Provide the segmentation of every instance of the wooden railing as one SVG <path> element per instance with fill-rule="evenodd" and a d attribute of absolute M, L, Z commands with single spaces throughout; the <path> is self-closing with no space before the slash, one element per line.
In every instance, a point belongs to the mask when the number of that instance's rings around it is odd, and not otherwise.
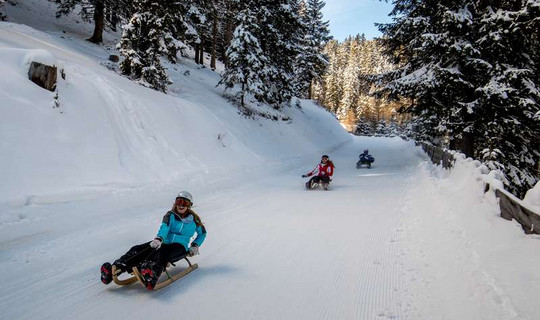
<path fill-rule="evenodd" d="M 508 193 L 499 189 L 495 189 L 495 193 L 499 200 L 499 204 L 501 212 L 501 216 L 505 219 L 510 220 L 514 219 L 520 223 L 523 229 L 526 234 L 540 234 L 540 215 L 524 207 L 513 199 L 512 196 L 507 194 Z"/>
<path fill-rule="evenodd" d="M 443 168 L 449 169 L 453 166 L 454 162 L 454 155 L 449 152 L 438 147 L 424 143 L 417 143 L 417 145 L 421 145 L 423 149 L 428 155 L 433 163 L 444 166 Z"/>
<path fill-rule="evenodd" d="M 485 190 L 493 189 L 497 198 L 499 199 L 499 205 L 501 213 L 501 217 L 507 220 L 515 219 L 522 227 L 526 234 L 540 234 L 540 215 L 525 207 L 507 191 L 496 186 L 490 186 L 491 188 L 486 187 Z M 448 151 L 441 148 L 430 145 L 426 143 L 417 143 L 415 144 L 422 146 L 423 150 L 428 154 L 432 162 L 436 164 L 440 165 L 449 170 L 453 165 L 455 161 L 454 155 Z"/>

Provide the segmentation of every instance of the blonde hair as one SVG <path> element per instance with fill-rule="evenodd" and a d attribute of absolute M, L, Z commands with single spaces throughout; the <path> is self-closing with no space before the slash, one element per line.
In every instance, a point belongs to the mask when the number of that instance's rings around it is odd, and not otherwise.
<path fill-rule="evenodd" d="M 199 215 L 194 212 L 191 208 L 188 208 L 186 212 L 186 213 L 191 214 L 194 218 L 194 222 L 200 227 L 204 227 L 204 225 Z M 171 210 L 172 211 L 177 214 L 179 215 L 181 214 L 177 211 L 176 204 L 173 204 L 173 206 Z"/>

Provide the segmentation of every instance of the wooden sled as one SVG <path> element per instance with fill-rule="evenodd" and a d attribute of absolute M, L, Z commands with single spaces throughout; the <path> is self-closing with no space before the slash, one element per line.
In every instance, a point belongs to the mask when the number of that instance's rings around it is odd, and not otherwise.
<path fill-rule="evenodd" d="M 168 278 L 158 283 L 154 286 L 153 291 L 161 289 L 167 286 L 173 282 L 185 276 L 199 267 L 197 264 L 192 264 L 189 260 L 187 255 L 185 255 L 176 260 L 169 263 L 163 273 Z M 130 274 L 133 276 L 122 280 L 117 277 L 118 276 L 117 271 L 114 265 L 112 269 L 113 276 L 113 280 L 116 284 L 121 285 L 128 285 L 133 283 L 137 281 L 142 285 L 146 287 L 142 279 L 142 277 L 137 267 L 133 267 L 133 268 Z M 179 261 L 183 259 L 186 260 L 189 266 L 185 269 L 175 274 L 171 275 L 167 269 L 171 266 L 175 266 L 174 262 Z"/>
<path fill-rule="evenodd" d="M 319 189 L 319 187 L 324 190 L 326 191 L 330 190 L 330 182 L 332 182 L 332 179 L 329 180 L 331 181 L 327 184 L 326 188 L 324 188 L 324 184 L 321 182 L 316 182 L 311 185 L 311 188 L 307 189 L 308 191 L 311 190 Z"/>
<path fill-rule="evenodd" d="M 118 285 L 122 285 L 122 286 L 131 284 L 137 281 L 137 278 L 133 275 L 131 275 L 131 277 L 124 279 L 119 279 L 118 276 L 120 274 L 120 270 L 117 270 L 115 265 L 112 266 L 113 281 Z"/>

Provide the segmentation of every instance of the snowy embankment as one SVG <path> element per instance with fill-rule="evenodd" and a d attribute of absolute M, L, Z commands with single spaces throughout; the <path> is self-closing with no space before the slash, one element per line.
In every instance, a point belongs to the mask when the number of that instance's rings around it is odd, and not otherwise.
<path fill-rule="evenodd" d="M 5 276 L 0 287 L 0 309 L 5 319 L 143 319 L 164 318 L 209 319 L 537 319 L 535 302 L 540 294 L 538 236 L 525 236 L 517 224 L 500 219 L 495 197 L 483 194 L 482 182 L 472 162 L 462 161 L 450 172 L 430 164 L 420 149 L 398 138 L 349 137 L 329 113 L 305 100 L 302 109 L 285 109 L 280 115 L 292 118 L 292 122 L 246 119 L 221 97 L 216 74 L 183 61 L 171 75 L 176 84 L 168 96 L 140 87 L 101 66 L 99 57 L 108 56 L 80 40 L 58 38 L 20 25 L 0 23 L 0 70 L 10 77 L 0 77 L 0 177 L 0 268 Z M 152 239 L 165 212 L 181 188 L 193 192 L 196 206 L 210 233 L 195 260 L 200 267 L 189 276 L 160 291 L 150 293 L 137 284 L 128 287 L 104 286 L 99 280 L 99 266 L 118 257 L 132 245 Z M 67 75 L 59 84 L 60 107 L 54 108 L 54 94 L 38 88 L 25 78 L 27 61 L 33 57 L 56 61 Z M 300 175 L 313 168 L 322 153 L 329 153 L 337 168 L 330 191 L 305 191 Z M 367 147 L 376 159 L 373 169 L 355 169 L 358 153 Z"/>
<path fill-rule="evenodd" d="M 291 118 L 294 123 L 264 119 L 250 120 L 237 113 L 237 109 L 221 97 L 221 89 L 213 88 L 218 80 L 218 74 L 207 69 L 199 70 L 186 65 L 178 65 L 179 72 L 173 74 L 179 94 L 164 95 L 137 85 L 75 51 L 79 43 L 74 42 L 72 48 L 45 42 L 50 36 L 23 26 L 3 22 L 0 32 L 0 68 L 7 76 L 0 79 L 0 91 L 2 120 L 0 148 L 4 161 L 0 169 L 3 182 L 0 192 L 0 201 L 15 201 L 22 204 L 41 194 L 86 191 L 90 189 L 129 187 L 166 181 L 201 179 L 211 183 L 217 179 L 233 175 L 240 176 L 244 170 L 265 166 L 271 167 L 274 161 L 303 155 L 315 151 L 322 153 L 350 139 L 336 121 L 323 120 L 333 118 L 329 113 L 309 102 L 303 102 L 303 109 L 293 108 L 284 110 L 282 115 Z M 65 71 L 66 79 L 59 79 L 58 88 L 59 107 L 55 108 L 55 94 L 39 88 L 27 79 L 27 67 L 32 59 L 54 64 Z"/>
<path fill-rule="evenodd" d="M 458 157 L 454 168 L 450 171 L 427 164 L 421 165 L 401 210 L 401 225 L 400 239 L 403 245 L 403 263 L 408 284 L 407 289 L 413 298 L 412 319 L 537 319 L 536 297 L 540 295 L 540 278 L 538 248 L 540 239 L 539 235 L 525 235 L 517 221 L 508 221 L 501 218 L 497 199 L 491 191 L 484 194 L 484 181 L 488 180 L 478 162 Z M 536 195 L 530 194 L 530 202 Z"/>

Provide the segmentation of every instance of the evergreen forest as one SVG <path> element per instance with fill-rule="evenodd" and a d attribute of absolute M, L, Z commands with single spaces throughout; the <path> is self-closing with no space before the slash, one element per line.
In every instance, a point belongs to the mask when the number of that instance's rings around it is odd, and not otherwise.
<path fill-rule="evenodd" d="M 224 67 L 219 85 L 226 96 L 244 113 L 250 115 L 253 104 L 266 104 L 277 110 L 294 107 L 293 98 L 313 99 L 332 113 L 352 133 L 368 135 L 398 135 L 460 152 L 482 162 L 489 169 L 501 172 L 506 188 L 521 199 L 538 181 L 540 166 L 540 0 L 442 0 L 393 0 L 392 23 L 377 25 L 383 36 L 376 39 L 366 39 L 360 30 L 351 30 L 351 36 L 341 43 L 330 36 L 329 22 L 324 20 L 322 12 L 326 2 L 318 0 L 48 0 L 57 5 L 57 19 L 74 12 L 93 24 L 94 30 L 87 40 L 101 45 L 105 31 L 116 31 L 122 33 L 117 47 L 121 56 L 118 71 L 139 84 L 166 93 L 170 81 L 166 67 L 176 62 L 188 49 L 193 50 L 196 64 L 216 70 L 218 60 Z M 12 0 L 0 0 L 0 20 L 9 20 L 2 7 L 17 4 Z"/>

